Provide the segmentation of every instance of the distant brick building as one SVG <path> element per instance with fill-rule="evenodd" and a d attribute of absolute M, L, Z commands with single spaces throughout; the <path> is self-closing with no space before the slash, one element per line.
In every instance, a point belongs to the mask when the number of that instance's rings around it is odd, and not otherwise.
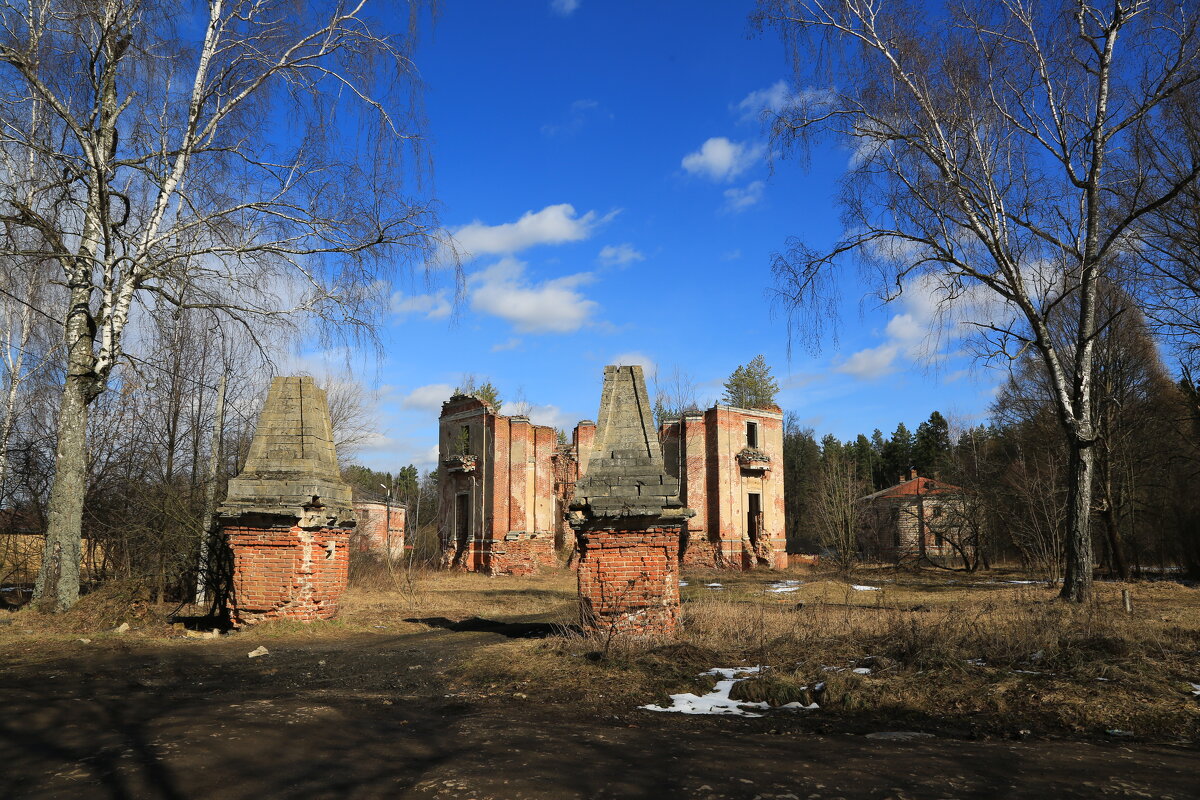
<path fill-rule="evenodd" d="M 947 538 L 961 524 L 964 508 L 962 488 L 918 475 L 916 469 L 912 469 L 907 479 L 902 474 L 897 484 L 860 499 L 863 506 L 860 518 L 860 540 L 864 550 L 870 555 L 899 562 L 925 557 L 942 557 L 952 555 L 954 551 Z"/>
<path fill-rule="evenodd" d="M 576 425 L 570 443 L 559 444 L 553 428 L 531 424 L 526 417 L 501 415 L 478 398 L 458 395 L 443 404 L 439 438 L 440 533 L 444 565 L 493 574 L 527 573 L 556 562 L 559 553 L 573 549 L 575 541 L 564 514 L 579 481 L 585 478 L 598 424 L 587 419 Z M 744 409 L 721 405 L 664 422 L 657 433 L 666 471 L 681 484 L 680 502 L 697 512 L 685 525 L 681 544 L 684 564 L 722 568 L 786 567 L 781 411 L 770 409 Z"/>
<path fill-rule="evenodd" d="M 555 540 L 562 514 L 555 491 L 555 456 L 558 446 L 555 429 L 533 424 L 524 416 L 505 416 L 474 396 L 455 395 L 443 404 L 439 436 L 439 481 L 440 501 L 438 526 L 445 566 L 497 574 L 527 574 L 556 561 Z"/>
<path fill-rule="evenodd" d="M 776 410 L 739 408 L 717 405 L 703 412 L 685 413 L 680 418 L 666 421 L 659 429 L 667 471 L 681 481 L 681 501 L 697 513 L 685 523 L 682 557 L 685 565 L 745 569 L 760 565 L 780 569 L 787 567 L 784 512 L 783 449 L 783 414 Z"/>
<path fill-rule="evenodd" d="M 376 553 L 396 559 L 402 558 L 405 550 L 406 510 L 404 506 L 383 500 L 356 498 L 353 505 L 357 523 L 352 541 L 353 547 L 360 551 Z"/>

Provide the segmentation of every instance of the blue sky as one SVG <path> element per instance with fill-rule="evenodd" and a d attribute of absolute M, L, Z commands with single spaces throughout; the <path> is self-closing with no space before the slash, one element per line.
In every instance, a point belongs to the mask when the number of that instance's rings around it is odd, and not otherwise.
<path fill-rule="evenodd" d="M 387 356 L 381 364 L 359 365 L 360 377 L 379 394 L 380 435 L 355 460 L 388 471 L 410 463 L 434 467 L 437 413 L 448 392 L 468 373 L 495 383 L 507 401 L 522 395 L 533 406 L 534 421 L 566 428 L 595 415 L 604 365 L 641 362 L 665 376 L 677 367 L 695 378 L 702 402 L 712 403 L 731 370 L 762 352 L 783 386 L 779 403 L 811 427 L 843 438 L 904 422 L 912 428 L 934 409 L 963 422 L 980 421 L 1003 374 L 973 365 L 952 343 L 938 343 L 939 358 L 921 357 L 932 306 L 916 287 L 900 302 L 883 307 L 850 263 L 839 279 L 845 291 L 837 343 L 824 339 L 816 356 L 808 351 L 813 332 L 796 329 L 789 361 L 785 318 L 773 314 L 765 294 L 771 285 L 770 258 L 794 234 L 817 248 L 833 243 L 841 230 L 836 198 L 850 151 L 835 147 L 815 151 L 807 164 L 772 156 L 759 113 L 790 91 L 787 60 L 778 37 L 750 29 L 751 3 L 620 2 L 530 0 L 512 3 L 456 2 L 443 4 L 435 29 L 425 33 L 416 58 L 424 81 L 430 153 L 443 222 L 465 249 L 466 292 L 456 305 L 453 275 L 446 269 L 395 281 L 390 318 L 382 333 Z"/>

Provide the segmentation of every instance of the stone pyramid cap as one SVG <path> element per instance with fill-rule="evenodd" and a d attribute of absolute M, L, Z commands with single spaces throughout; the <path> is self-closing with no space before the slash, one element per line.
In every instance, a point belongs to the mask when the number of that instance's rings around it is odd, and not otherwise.
<path fill-rule="evenodd" d="M 581 459 L 587 458 L 587 472 L 577 485 L 571 508 L 583 514 L 572 521 L 581 522 L 582 516 L 601 517 L 661 517 L 682 519 L 692 515 L 679 503 L 679 480 L 666 473 L 661 448 L 655 428 L 642 368 L 638 366 L 606 366 L 596 433 L 590 451 L 580 454 Z"/>
<path fill-rule="evenodd" d="M 245 467 L 237 477 L 230 480 L 226 500 L 219 512 L 224 518 L 246 514 L 264 514 L 297 517 L 305 527 L 353 525 L 351 488 L 341 477 L 333 441 L 332 427 L 325 392 L 318 388 L 311 377 L 275 377 L 272 383 L 259 418 Z"/>

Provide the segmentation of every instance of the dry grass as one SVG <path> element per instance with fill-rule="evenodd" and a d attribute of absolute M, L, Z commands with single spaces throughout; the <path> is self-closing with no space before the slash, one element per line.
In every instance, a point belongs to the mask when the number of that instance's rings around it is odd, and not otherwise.
<path fill-rule="evenodd" d="M 392 567 L 378 563 L 357 565 L 338 620 L 307 625 L 283 622 L 255 626 L 255 638 L 304 639 L 370 634 L 393 635 L 428 631 L 428 625 L 406 620 L 482 618 L 502 622 L 549 622 L 558 633 L 544 639 L 511 639 L 464 649 L 452 671 L 452 690 L 478 696 L 525 697 L 612 712 L 627 712 L 647 702 L 664 702 L 668 693 L 706 689 L 698 674 L 710 668 L 757 664 L 769 667 L 762 676 L 736 685 L 735 697 L 781 703 L 817 700 L 823 709 L 809 718 L 864 719 L 873 724 L 938 724 L 968 731 L 1099 735 L 1116 728 L 1155 741 L 1200 741 L 1200 699 L 1192 696 L 1188 682 L 1200 682 L 1200 590 L 1173 583 L 1098 584 L 1092 602 L 1079 607 L 1058 603 L 1053 585 L 1005 583 L 1022 577 L 1003 570 L 966 578 L 959 573 L 860 571 L 850 580 L 819 572 L 690 573 L 683 589 L 684 623 L 678 636 L 669 640 L 614 640 L 584 636 L 571 627 L 576 619 L 575 575 L 567 570 L 551 570 L 524 579 Z M 69 615 L 45 616 L 26 611 L 6 615 L 11 623 L 0 626 L 0 647 L 51 641 L 71 642 L 83 632 L 105 642 L 116 624 L 129 620 L 139 640 L 177 637 L 164 618 L 168 609 L 153 609 L 136 587 L 113 586 L 84 598 Z M 785 579 L 804 581 L 793 593 L 767 593 L 769 583 Z M 1121 611 L 1121 588 L 1133 591 L 1134 613 Z M 880 591 L 854 591 L 853 583 L 880 586 Z M 870 675 L 854 674 L 852 667 L 869 667 Z"/>
<path fill-rule="evenodd" d="M 878 591 L 857 591 L 840 578 L 823 574 L 752 573 L 700 573 L 688 575 L 682 632 L 674 641 L 622 641 L 606 653 L 603 638 L 568 635 L 540 641 L 512 641 L 479 650 L 459 668 L 462 679 L 491 693 L 535 693 L 543 699 L 609 708 L 664 701 L 670 692 L 706 690 L 699 673 L 715 666 L 766 665 L 764 676 L 736 684 L 734 697 L 773 703 L 819 701 L 823 711 L 908 722 L 937 722 L 970 730 L 1101 735 L 1116 729 L 1157 741 L 1200 741 L 1200 705 L 1187 683 L 1200 681 L 1200 591 L 1175 584 L 1099 584 L 1092 602 L 1079 608 L 1056 602 L 1052 585 L 1004 583 L 1019 578 L 1003 571 L 961 581 L 946 574 L 857 574 L 852 581 L 883 587 Z M 767 583 L 786 578 L 806 581 L 795 593 L 767 593 Z M 1120 607 L 1120 589 L 1132 588 L 1135 612 L 1127 616 Z M 855 674 L 853 667 L 869 667 L 870 675 Z M 720 581 L 724 590 L 703 587 Z"/>

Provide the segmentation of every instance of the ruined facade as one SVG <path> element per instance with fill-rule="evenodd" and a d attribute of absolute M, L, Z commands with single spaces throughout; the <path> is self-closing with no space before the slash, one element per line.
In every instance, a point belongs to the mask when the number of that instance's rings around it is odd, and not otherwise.
<path fill-rule="evenodd" d="M 685 564 L 705 567 L 747 569 L 759 565 L 783 570 L 787 566 L 783 468 L 783 413 L 770 409 L 748 409 L 717 405 L 703 412 L 685 413 L 680 418 L 666 420 L 660 430 L 666 470 L 680 481 L 682 502 L 697 512 L 685 525 L 682 555 Z"/>
<path fill-rule="evenodd" d="M 370 552 L 394 559 L 402 559 L 405 549 L 406 509 L 402 506 L 382 500 L 355 499 L 353 506 L 357 523 L 352 543 L 353 547 L 361 551 Z"/>
<path fill-rule="evenodd" d="M 886 560 L 899 562 L 927 557 L 943 557 L 955 554 L 950 540 L 964 523 L 963 489 L 937 480 L 919 476 L 914 468 L 907 477 L 901 475 L 897 484 L 861 499 L 860 524 L 860 542 L 865 554 Z"/>
<path fill-rule="evenodd" d="M 555 561 L 575 544 L 563 513 L 575 494 L 576 484 L 586 476 L 598 429 L 597 423 L 586 419 L 576 426 L 570 443 L 557 444 L 554 429 L 531 424 L 526 417 L 501 415 L 478 398 L 459 395 L 443 404 L 439 443 L 441 502 L 439 529 L 445 565 L 497 574 L 523 574 Z M 685 565 L 741 569 L 763 566 L 779 569 L 787 567 L 784 514 L 782 413 L 775 409 L 746 409 L 721 405 L 665 421 L 654 436 L 661 444 L 664 469 L 681 484 L 681 503 L 697 511 L 682 531 L 681 554 Z"/>
<path fill-rule="evenodd" d="M 681 505 L 679 480 L 666 471 L 640 366 L 606 366 L 599 414 L 592 446 L 580 452 L 580 461 L 586 459 L 586 469 L 577 482 L 568 519 L 577 536 L 579 591 L 582 623 L 586 629 L 605 632 L 664 635 L 672 633 L 679 619 L 679 552 L 683 524 L 693 512 Z"/>
<path fill-rule="evenodd" d="M 555 457 L 558 445 L 554 428 L 532 424 L 526 416 L 503 416 L 485 402 L 472 396 L 456 395 L 443 404 L 439 436 L 439 480 L 440 502 L 438 527 L 446 566 L 496 574 L 528 574 L 556 561 L 555 538 L 562 512 L 555 494 Z"/>
<path fill-rule="evenodd" d="M 219 510 L 219 526 L 232 555 L 231 608 L 235 622 L 243 623 L 275 618 L 309 620 L 332 617 L 348 581 L 349 541 L 355 524 L 350 487 L 340 478 L 325 394 L 310 377 L 276 377 L 271 383 L 243 472 L 229 481 L 227 498 Z"/>

